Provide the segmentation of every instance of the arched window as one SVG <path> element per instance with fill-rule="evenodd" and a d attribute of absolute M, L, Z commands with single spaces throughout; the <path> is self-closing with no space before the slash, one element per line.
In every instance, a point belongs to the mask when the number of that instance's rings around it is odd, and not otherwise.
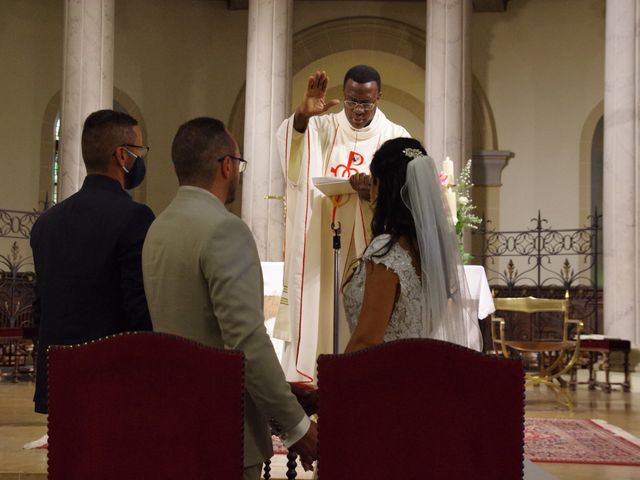
<path fill-rule="evenodd" d="M 41 146 L 38 202 L 39 208 L 51 206 L 59 201 L 59 174 L 61 119 L 60 107 L 61 99 L 59 91 L 50 100 L 44 112 L 41 134 L 42 141 Z M 114 94 L 113 110 L 129 114 L 138 120 L 143 133 L 143 137 L 146 138 L 146 127 L 140 110 L 132 99 L 122 91 L 116 88 Z M 135 200 L 144 203 L 146 199 L 146 181 L 140 186 L 131 192 Z"/>
<path fill-rule="evenodd" d="M 60 135 L 61 116 L 59 112 L 56 116 L 54 123 L 54 131 L 53 133 L 54 147 L 52 167 L 51 197 L 49 201 L 55 205 L 58 201 L 58 194 L 59 172 L 59 157 Z"/>

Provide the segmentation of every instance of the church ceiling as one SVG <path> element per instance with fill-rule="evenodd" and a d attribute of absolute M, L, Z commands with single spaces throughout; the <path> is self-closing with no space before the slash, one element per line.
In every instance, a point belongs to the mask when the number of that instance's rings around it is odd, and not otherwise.
<path fill-rule="evenodd" d="M 473 8 L 474 12 L 499 12 L 506 11 L 508 0 L 473 0 Z M 248 8 L 249 0 L 227 0 L 228 9 L 233 10 L 243 10 Z M 399 0 L 403 1 L 424 2 L 426 0 Z M 329 1 L 327 0 L 305 0 L 308 1 Z M 372 0 L 375 1 L 395 1 L 393 0 Z M 351 0 L 354 1 L 367 1 L 365 0 Z"/>

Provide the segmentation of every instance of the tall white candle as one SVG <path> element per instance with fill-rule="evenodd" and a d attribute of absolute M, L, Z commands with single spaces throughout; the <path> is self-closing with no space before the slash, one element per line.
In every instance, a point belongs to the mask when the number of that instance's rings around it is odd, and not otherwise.
<path fill-rule="evenodd" d="M 454 170 L 453 163 L 448 156 L 447 156 L 443 162 L 443 173 L 448 176 L 447 177 L 447 184 L 451 186 L 454 182 Z"/>

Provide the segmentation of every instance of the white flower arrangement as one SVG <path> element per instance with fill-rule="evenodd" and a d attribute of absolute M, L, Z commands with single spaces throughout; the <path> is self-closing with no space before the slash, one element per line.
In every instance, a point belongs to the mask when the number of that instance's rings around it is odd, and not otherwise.
<path fill-rule="evenodd" d="M 458 239 L 458 247 L 462 259 L 465 264 L 472 260 L 473 256 L 464 250 L 463 234 L 465 230 L 472 229 L 477 229 L 481 222 L 481 218 L 474 214 L 475 207 L 471 199 L 471 189 L 473 185 L 471 182 L 471 172 L 472 160 L 469 159 L 461 172 L 456 182 L 453 173 L 453 162 L 447 157 L 443 163 L 443 170 L 439 176 L 441 185 L 445 188 L 445 196 L 451 212 L 452 219 Z"/>

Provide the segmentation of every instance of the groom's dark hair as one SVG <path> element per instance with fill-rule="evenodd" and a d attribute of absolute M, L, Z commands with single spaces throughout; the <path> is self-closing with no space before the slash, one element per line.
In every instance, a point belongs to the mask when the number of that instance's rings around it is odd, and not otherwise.
<path fill-rule="evenodd" d="M 226 129 L 222 121 L 208 117 L 198 117 L 187 122 L 180 126 L 174 138 L 172 145 L 172 159 L 180 185 L 198 184 L 210 182 L 215 176 L 219 158 L 229 155 L 234 155 L 235 146 L 233 140 Z"/>
<path fill-rule="evenodd" d="M 133 127 L 138 125 L 138 121 L 126 113 L 105 109 L 91 113 L 84 121 L 81 139 L 81 145 L 83 160 L 88 172 L 93 173 L 99 172 L 103 173 L 107 170 L 115 149 L 124 144 L 134 143 L 135 137 Z"/>

